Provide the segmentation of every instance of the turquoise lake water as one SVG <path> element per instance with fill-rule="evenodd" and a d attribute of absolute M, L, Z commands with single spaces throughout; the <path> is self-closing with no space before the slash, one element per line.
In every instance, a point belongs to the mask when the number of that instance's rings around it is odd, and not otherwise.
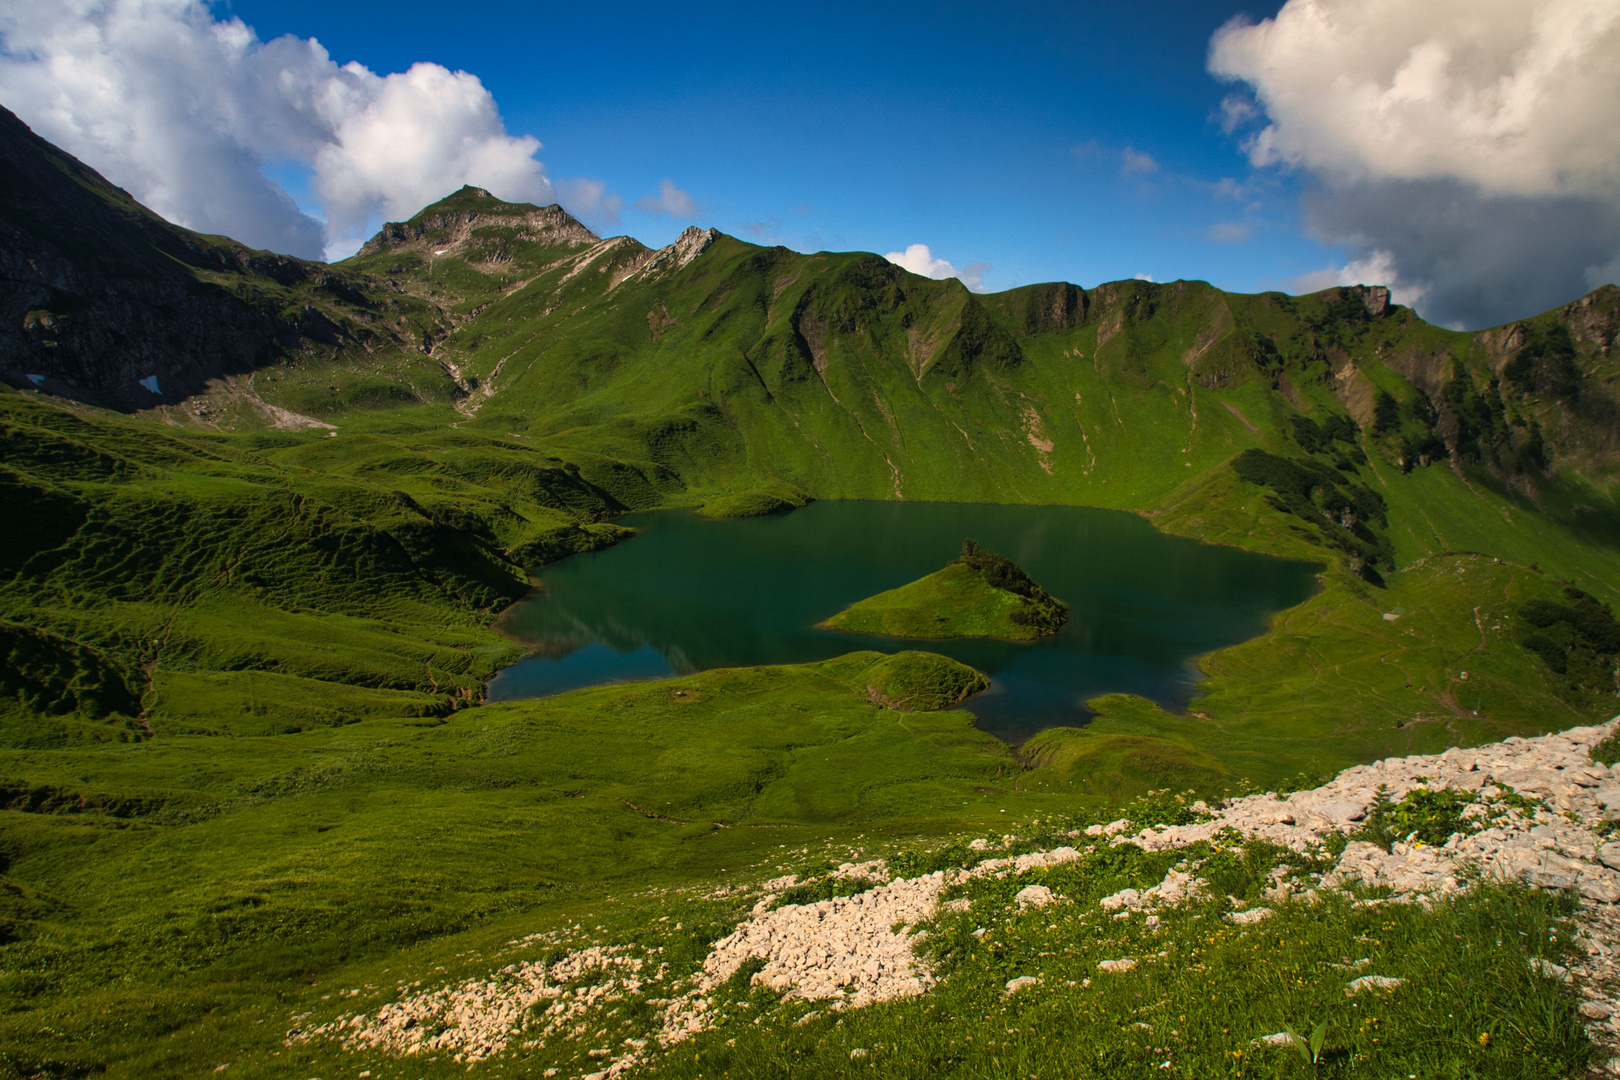
<path fill-rule="evenodd" d="M 731 521 L 712 521 L 689 511 L 656 511 L 621 518 L 642 534 L 606 550 L 567 558 L 538 572 L 542 587 L 508 611 L 501 626 L 536 652 L 501 672 L 488 686 L 491 701 L 533 698 L 600 683 L 666 677 L 710 668 L 815 661 L 857 650 L 926 649 L 949 655 L 990 675 L 993 687 L 966 704 L 980 727 L 1014 744 L 1047 727 L 1085 723 L 1085 700 L 1110 692 L 1134 693 L 1179 711 L 1198 689 L 1195 657 L 1264 633 L 1269 615 L 1310 597 L 1319 567 L 1163 535 L 1134 514 L 1092 508 L 848 501 L 816 503 L 791 513 Z M 860 599 L 930 574 L 957 556 L 965 536 L 1015 559 L 1045 590 L 1070 605 L 1070 620 L 1060 633 L 1032 644 L 970 639 L 928 642 L 819 630 L 813 625 Z"/>

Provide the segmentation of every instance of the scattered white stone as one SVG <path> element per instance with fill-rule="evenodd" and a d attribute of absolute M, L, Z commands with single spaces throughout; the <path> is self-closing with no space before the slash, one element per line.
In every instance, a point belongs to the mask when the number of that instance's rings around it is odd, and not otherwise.
<path fill-rule="evenodd" d="M 1226 914 L 1224 918 L 1227 922 L 1238 925 L 1246 925 L 1256 923 L 1270 917 L 1273 913 L 1272 909 L 1266 908 L 1258 908 L 1246 911 L 1236 911 Z"/>
<path fill-rule="evenodd" d="M 1346 824 L 1361 820 L 1366 816 L 1366 802 L 1342 800 L 1317 804 L 1314 808 L 1314 812 L 1334 823 Z"/>
<path fill-rule="evenodd" d="M 1366 990 L 1373 990 L 1392 991 L 1404 984 L 1404 979 L 1373 975 L 1359 977 L 1345 986 L 1345 996 L 1354 996 Z"/>
<path fill-rule="evenodd" d="M 728 980 L 747 960 L 764 959 L 764 967 L 751 977 L 753 982 L 792 997 L 813 1000 L 837 997 L 854 1007 L 923 993 L 935 983 L 932 976 L 915 963 L 910 934 L 896 931 L 933 917 L 938 895 L 946 883 L 943 871 L 912 879 L 896 880 L 855 895 L 756 913 L 713 946 L 692 995 L 701 996 Z"/>
<path fill-rule="evenodd" d="M 1042 885 L 1030 885 L 1019 891 L 1014 898 L 1019 908 L 1030 907 L 1042 907 L 1054 902 L 1055 897 L 1050 888 Z"/>
<path fill-rule="evenodd" d="M 1569 981 L 1569 969 L 1561 965 L 1539 958 L 1531 958 L 1528 962 L 1529 966 L 1533 972 L 1546 978 L 1561 981 Z"/>
<path fill-rule="evenodd" d="M 1100 906 L 1105 911 L 1115 911 L 1122 907 L 1137 907 L 1140 902 L 1140 893 L 1135 888 L 1127 888 L 1101 899 Z"/>
<path fill-rule="evenodd" d="M 1355 882 L 1386 890 L 1387 896 L 1354 901 L 1365 908 L 1407 902 L 1426 906 L 1462 891 L 1477 877 L 1578 891 L 1584 958 L 1571 969 L 1547 961 L 1531 960 L 1532 969 L 1551 979 L 1581 978 L 1590 993 L 1614 979 L 1612 942 L 1620 937 L 1620 843 L 1608 843 L 1599 828 L 1620 817 L 1620 769 L 1594 765 L 1588 751 L 1615 731 L 1620 718 L 1607 724 L 1353 767 L 1313 791 L 1247 796 L 1207 810 L 1210 821 L 1133 831 L 1126 818 L 1086 829 L 1086 835 L 1157 852 L 1183 849 L 1231 830 L 1303 853 L 1350 829 L 1381 791 L 1396 802 L 1415 789 L 1457 789 L 1494 799 L 1510 787 L 1546 803 L 1503 813 L 1475 832 L 1457 831 L 1441 845 L 1348 843 L 1332 871 L 1297 894 L 1291 881 L 1275 875 L 1265 891 L 1267 904 L 1300 903 Z M 977 877 L 1016 875 L 1081 858 L 1075 847 L 1061 849 L 987 860 L 974 868 L 893 881 L 880 860 L 842 865 L 834 875 L 875 884 L 858 895 L 771 910 L 762 902 L 733 933 L 717 942 L 685 994 L 652 1002 L 664 1010 L 660 1044 L 671 1045 L 711 1025 L 711 993 L 751 959 L 765 961 L 753 980 L 792 998 L 829 1001 L 831 1011 L 927 992 L 936 978 L 914 953 L 914 927 L 939 914 L 941 891 Z M 289 1043 L 325 1036 L 353 1051 L 382 1051 L 391 1055 L 448 1054 L 470 1064 L 505 1049 L 520 1033 L 529 1047 L 572 1030 L 576 1038 L 589 1012 L 645 989 L 655 957 L 626 947 L 593 947 L 572 952 L 555 964 L 513 964 L 489 977 L 431 989 L 401 984 L 408 995 L 369 1014 L 345 1014 L 326 1024 L 288 1032 Z M 1208 890 L 1193 867 L 1173 870 L 1151 889 L 1123 889 L 1099 903 L 1118 920 L 1141 912 L 1156 926 L 1155 908 L 1184 902 Z M 1581 1011 L 1593 1023 L 1611 1022 L 1605 1046 L 1620 1029 L 1610 1002 L 1588 1001 Z M 1367 974 L 1347 984 L 1345 994 L 1396 989 L 1402 980 Z M 1045 885 L 1019 890 L 1018 907 L 1038 907 L 1058 899 Z M 609 1062 L 605 1075 L 616 1077 L 640 1063 L 639 1046 Z M 1227 916 L 1239 926 L 1267 917 L 1275 908 L 1263 907 Z M 1126 957 L 1097 964 L 1104 974 L 1131 971 L 1139 961 Z M 1368 965 L 1364 959 L 1333 967 L 1352 972 Z M 1476 803 L 1463 816 L 1480 819 L 1488 809 Z M 740 884 L 726 893 L 774 891 Z M 1034 980 L 1027 975 L 1008 984 L 1010 993 Z M 1286 1032 L 1261 1040 L 1276 1046 Z M 527 947 L 542 934 L 511 943 Z"/>
<path fill-rule="evenodd" d="M 1036 985 L 1040 982 L 1039 978 L 1031 976 L 1021 976 L 1008 981 L 1005 985 L 1005 993 L 1010 996 L 1027 987 Z"/>

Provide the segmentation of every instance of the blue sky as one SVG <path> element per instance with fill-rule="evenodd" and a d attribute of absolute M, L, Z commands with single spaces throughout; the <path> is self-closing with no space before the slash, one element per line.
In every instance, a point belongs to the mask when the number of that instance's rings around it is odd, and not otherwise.
<path fill-rule="evenodd" d="M 915 270 L 990 290 L 1061 278 L 1086 286 L 1133 276 L 1203 279 L 1238 291 L 1381 283 L 1437 324 L 1477 328 L 1550 309 L 1620 275 L 1620 0 L 1275 0 L 1253 9 L 1218 0 L 765 4 L 564 6 L 361 0 L 0 0 L 0 103 L 174 222 L 304 257 L 344 258 L 378 227 L 472 182 L 513 200 L 560 201 L 597 230 L 663 245 L 691 223 L 805 251 L 871 249 Z"/>
<path fill-rule="evenodd" d="M 920 242 L 959 268 L 987 262 L 983 286 L 996 289 L 1062 278 L 1086 285 L 1136 275 L 1201 278 L 1242 291 L 1274 286 L 1347 257 L 1301 235 L 1296 179 L 1277 169 L 1256 172 L 1218 122 L 1219 102 L 1230 89 L 1204 70 L 1211 33 L 1236 13 L 1272 14 L 1222 3 L 708 5 L 694 11 L 665 5 L 618 5 L 610 10 L 528 4 L 484 4 L 453 14 L 442 4 L 237 0 L 226 7 L 267 39 L 284 34 L 317 38 L 337 60 L 392 73 L 423 59 L 476 74 L 494 95 L 510 132 L 536 135 L 551 179 L 594 178 L 632 204 L 668 181 L 694 196 L 698 221 L 748 239 L 798 248 L 892 251 Z M 592 223 L 660 245 L 690 222 L 624 208 L 619 224 Z"/>

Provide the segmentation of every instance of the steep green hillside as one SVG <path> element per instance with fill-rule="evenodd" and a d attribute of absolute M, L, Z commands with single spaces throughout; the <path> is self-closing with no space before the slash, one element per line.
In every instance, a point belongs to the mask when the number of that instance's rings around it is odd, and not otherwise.
<path fill-rule="evenodd" d="M 247 248 L 225 237 L 199 235 L 166 222 L 89 168 L 35 135 L 11 113 L 0 107 L 0 245 L 8 266 L 0 285 L 0 380 L 118 409 L 175 408 L 193 422 L 288 427 L 312 426 L 309 420 L 269 405 L 253 393 L 247 374 L 270 365 L 336 355 L 354 359 L 378 349 L 394 350 L 430 339 L 450 324 L 436 306 L 321 264 Z M 207 406 L 186 400 L 206 391 L 213 399 Z"/>
<path fill-rule="evenodd" d="M 798 254 L 692 228 L 665 250 L 594 236 L 558 208 L 507 204 L 471 187 L 384 231 L 338 268 L 257 253 L 165 224 L 84 167 L 0 115 L 0 247 L 24 273 L 0 287 L 0 486 L 8 513 L 0 560 L 0 1076 L 337 1075 L 355 1059 L 285 1035 L 307 1016 L 383 986 L 490 973 L 486 958 L 529 936 L 612 924 L 688 974 L 740 913 L 715 876 L 842 859 L 956 835 L 1108 820 L 1122 799 L 1166 786 L 1213 795 L 1368 760 L 1574 725 L 1613 713 L 1620 585 L 1619 289 L 1609 287 L 1538 318 L 1469 335 L 1430 327 L 1375 287 L 1241 297 L 1198 282 L 1036 285 L 984 297 L 860 253 Z M 486 679 L 520 652 L 490 626 L 542 563 L 627 538 L 611 519 L 626 510 L 698 505 L 718 518 L 848 497 L 1070 503 L 1133 509 L 1175 533 L 1324 563 L 1323 589 L 1256 640 L 1204 658 L 1204 693 L 1184 716 L 1118 694 L 1091 702 L 1098 719 L 1009 750 L 945 707 L 984 688 L 979 674 L 928 653 L 729 672 L 476 708 Z M 1107 881 L 1157 881 L 1158 863 L 1100 868 Z M 413 1075 L 467 1075 L 467 1062 L 411 1060 Z M 989 938 L 980 983 L 994 991 L 1004 946 Z M 593 1061 L 582 1040 L 562 1064 Z"/>
<path fill-rule="evenodd" d="M 498 610 L 527 589 L 525 567 L 620 539 L 629 531 L 591 518 L 626 507 L 614 493 L 612 469 L 595 485 L 596 461 L 585 466 L 446 433 L 414 440 L 348 439 L 285 433 L 230 438 L 154 428 L 143 422 L 76 412 L 13 394 L 0 396 L 0 480 L 13 521 L 0 542 L 0 636 L 6 656 L 0 703 L 0 732 L 11 745 L 60 744 L 88 739 L 129 741 L 183 731 L 247 734 L 350 722 L 366 716 L 440 715 L 480 698 L 484 681 L 519 652 L 486 629 Z M 633 503 L 641 493 L 631 484 L 620 492 Z"/>

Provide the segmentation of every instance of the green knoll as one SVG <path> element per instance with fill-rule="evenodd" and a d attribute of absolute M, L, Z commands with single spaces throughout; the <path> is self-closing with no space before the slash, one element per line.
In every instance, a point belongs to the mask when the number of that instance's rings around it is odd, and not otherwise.
<path fill-rule="evenodd" d="M 926 577 L 858 602 L 819 624 L 822 628 L 923 639 L 989 637 L 1023 641 L 1034 640 L 1059 631 L 1067 617 L 1067 607 L 1047 594 L 1010 560 L 979 546 L 971 539 L 964 542 L 962 558 Z"/>

